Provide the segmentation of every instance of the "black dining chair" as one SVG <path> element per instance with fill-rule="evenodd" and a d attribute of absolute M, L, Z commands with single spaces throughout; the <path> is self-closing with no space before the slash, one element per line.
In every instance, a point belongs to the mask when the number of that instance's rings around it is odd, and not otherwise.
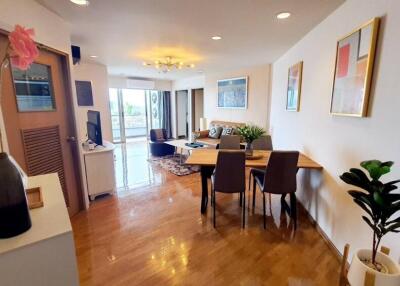
<path fill-rule="evenodd" d="M 212 186 L 212 191 L 211 196 L 213 211 L 213 223 L 214 229 L 216 226 L 216 217 L 215 213 L 216 201 L 216 194 L 217 192 L 229 194 L 234 193 L 239 193 L 241 198 L 243 198 L 243 203 L 239 203 L 242 207 L 243 216 L 242 227 L 245 228 L 245 191 L 246 187 L 245 180 L 245 155 L 244 151 L 233 151 L 221 150 L 218 154 L 216 166 L 213 174 L 211 178 Z"/>
<path fill-rule="evenodd" d="M 298 164 L 299 152 L 295 151 L 273 151 L 270 156 L 265 170 L 257 170 L 254 172 L 253 191 L 253 208 L 255 207 L 256 189 L 256 185 L 258 185 L 263 195 L 263 208 L 264 230 L 266 227 L 266 212 L 265 193 L 276 194 L 282 195 L 281 202 L 283 207 L 287 208 L 287 205 L 284 199 L 287 194 L 290 194 L 290 215 L 294 222 L 295 230 L 297 227 L 297 212 L 296 203 L 297 203 L 295 194 L 297 187 L 297 183 L 296 176 L 298 168 L 297 165 Z"/>
<path fill-rule="evenodd" d="M 272 140 L 270 135 L 266 135 L 254 140 L 252 143 L 253 150 L 261 150 L 272 151 L 273 149 Z M 266 168 L 252 168 L 251 170 L 250 168 L 249 179 L 249 191 L 251 191 L 251 180 L 253 176 L 254 178 L 254 172 L 256 172 L 258 170 L 263 170 Z"/>
<path fill-rule="evenodd" d="M 220 137 L 220 141 L 218 149 L 235 150 L 239 150 L 240 148 L 240 136 L 236 135 L 223 135 Z"/>

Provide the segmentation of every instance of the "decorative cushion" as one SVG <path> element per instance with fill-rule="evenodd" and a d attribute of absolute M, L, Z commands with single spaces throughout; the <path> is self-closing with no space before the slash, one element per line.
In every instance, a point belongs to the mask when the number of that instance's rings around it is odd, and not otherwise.
<path fill-rule="evenodd" d="M 156 141 L 165 141 L 164 134 L 163 135 L 163 130 L 161 129 L 155 129 L 154 132 L 155 133 Z"/>
<path fill-rule="evenodd" d="M 222 134 L 220 135 L 234 135 L 235 129 L 236 128 L 230 127 L 224 127 L 222 131 Z"/>
<path fill-rule="evenodd" d="M 209 132 L 208 136 L 209 138 L 218 139 L 220 138 L 223 128 L 221 127 L 212 127 Z"/>

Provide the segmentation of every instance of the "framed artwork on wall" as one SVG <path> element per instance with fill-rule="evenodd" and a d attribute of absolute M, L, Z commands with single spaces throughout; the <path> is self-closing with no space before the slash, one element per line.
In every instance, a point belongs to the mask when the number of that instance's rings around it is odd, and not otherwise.
<path fill-rule="evenodd" d="M 369 98 L 371 82 L 379 25 L 379 18 L 375 18 L 339 40 L 337 43 L 336 60 L 330 112 L 335 115 L 362 117 L 367 116 Z"/>
<path fill-rule="evenodd" d="M 76 89 L 78 106 L 93 106 L 93 101 L 92 86 L 90 81 L 81 81 L 75 80 Z"/>
<path fill-rule="evenodd" d="M 302 77 L 303 62 L 301 61 L 296 64 L 290 67 L 288 73 L 288 80 L 287 95 L 286 110 L 291 111 L 299 111 L 301 93 Z"/>
<path fill-rule="evenodd" d="M 218 82 L 218 90 L 217 107 L 220 108 L 243 109 L 247 109 L 247 103 L 248 81 L 248 77 L 238 77 L 240 78 L 235 78 L 220 80 Z"/>

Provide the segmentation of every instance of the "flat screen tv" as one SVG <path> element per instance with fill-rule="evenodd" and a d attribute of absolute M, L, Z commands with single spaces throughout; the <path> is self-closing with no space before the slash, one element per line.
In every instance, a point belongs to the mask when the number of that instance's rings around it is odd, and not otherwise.
<path fill-rule="evenodd" d="M 87 126 L 87 131 L 88 139 L 97 145 L 103 145 L 102 134 L 101 129 L 100 112 L 96 111 L 89 110 L 87 113 L 87 119 L 88 117 Z"/>

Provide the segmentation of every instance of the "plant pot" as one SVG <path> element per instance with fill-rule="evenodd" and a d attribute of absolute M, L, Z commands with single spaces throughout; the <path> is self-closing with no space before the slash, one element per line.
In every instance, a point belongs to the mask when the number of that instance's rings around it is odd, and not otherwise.
<path fill-rule="evenodd" d="M 362 249 L 357 251 L 353 258 L 349 269 L 348 276 L 348 280 L 351 286 L 364 286 L 364 283 L 366 272 L 374 273 L 375 277 L 375 286 L 400 286 L 400 266 L 388 256 L 380 252 L 377 253 L 376 257 L 376 261 L 382 264 L 388 268 L 389 273 L 382 273 L 375 270 L 366 265 L 362 260 L 371 259 L 372 255 L 372 250 Z"/>
<path fill-rule="evenodd" d="M 0 153 L 0 238 L 9 238 L 20 234 L 30 229 L 31 223 L 29 211 L 24 187 L 21 175 L 17 168 L 10 159 L 7 153 Z"/>
<path fill-rule="evenodd" d="M 246 143 L 245 152 L 246 156 L 247 156 L 251 157 L 253 154 L 253 150 L 252 143 L 248 142 Z"/>

